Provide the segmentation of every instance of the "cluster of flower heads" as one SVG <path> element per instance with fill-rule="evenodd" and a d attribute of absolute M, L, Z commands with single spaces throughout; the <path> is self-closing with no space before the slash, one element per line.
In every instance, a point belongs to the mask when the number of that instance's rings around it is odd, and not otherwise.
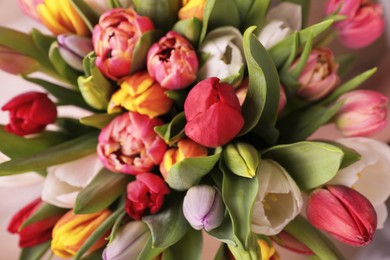
<path fill-rule="evenodd" d="M 49 0 L 22 1 L 18 3 L 26 13 L 40 21 L 57 36 L 55 43 L 62 60 L 73 70 L 78 72 L 77 85 L 83 100 L 93 109 L 106 112 L 110 119 L 101 128 L 96 153 L 67 163 L 48 167 L 41 200 L 35 200 L 15 215 L 9 226 L 9 231 L 21 235 L 20 247 L 29 247 L 37 245 L 52 238 L 51 249 L 58 257 L 74 257 L 94 231 L 113 215 L 112 207 L 88 214 L 74 214 L 70 209 L 75 208 L 76 198 L 98 175 L 102 166 L 111 172 L 135 176 L 126 182 L 124 209 L 131 220 L 122 225 L 103 252 L 103 259 L 135 259 L 142 251 L 150 236 L 148 225 L 138 220 L 157 214 L 172 203 L 172 197 L 183 191 L 187 191 L 181 202 L 183 216 L 193 229 L 211 231 L 221 227 L 227 211 L 231 214 L 232 206 L 224 197 L 224 190 L 212 177 L 201 179 L 219 165 L 227 179 L 235 177 L 254 180 L 256 192 L 249 199 L 253 199 L 252 208 L 247 214 L 251 232 L 270 237 L 283 246 L 300 253 L 313 254 L 318 252 L 296 240 L 296 234 L 284 228 L 299 215 L 304 204 L 300 190 L 317 188 L 310 195 L 307 204 L 307 219 L 315 227 L 350 245 L 361 246 L 370 242 L 376 229 L 383 227 L 383 204 L 389 195 L 386 188 L 381 189 L 379 196 L 373 196 L 363 182 L 376 167 L 379 182 L 390 183 L 390 150 L 385 145 L 370 139 L 359 137 L 372 135 L 383 129 L 387 122 L 387 97 L 370 90 L 354 90 L 339 96 L 336 102 L 339 106 L 332 119 L 344 136 L 360 138 L 339 140 L 339 145 L 353 149 L 361 158 L 339 167 L 336 176 L 316 186 L 302 182 L 294 173 L 296 168 L 288 166 L 291 162 L 274 156 L 287 145 L 263 151 L 266 147 L 250 143 L 253 137 L 242 131 L 247 121 L 243 109 L 248 96 L 253 99 L 251 78 L 245 72 L 248 66 L 241 32 L 233 26 L 218 27 L 207 33 L 199 46 L 189 36 L 170 29 L 162 36 L 156 33 L 155 25 L 149 17 L 138 14 L 128 1 L 119 1 L 124 8 L 112 8 L 104 1 L 85 1 L 89 7 L 100 16 L 91 33 L 87 25 L 70 1 L 57 2 Z M 277 118 L 289 117 L 289 111 L 299 108 L 322 102 L 335 93 L 342 81 L 332 51 L 325 47 L 313 47 L 308 54 L 299 54 L 284 68 L 279 68 L 281 82 L 277 83 Z M 382 35 L 384 28 L 380 5 L 363 0 L 329 0 L 326 7 L 326 14 L 346 16 L 334 25 L 343 43 L 352 48 L 368 46 Z M 28 92 L 9 101 L 2 109 L 10 111 L 10 123 L 4 129 L 17 135 L 24 136 L 41 132 L 47 125 L 55 122 L 57 115 L 56 105 L 44 93 Z M 256 36 L 268 51 L 302 28 L 300 7 L 290 3 L 284 3 L 269 10 L 263 27 Z M 4 47 L 4 59 L 17 56 L 25 61 L 8 66 L 0 61 L 0 68 L 12 73 L 26 74 L 37 68 L 36 61 Z M 181 20 L 197 18 L 201 22 L 207 0 L 185 0 L 177 15 Z M 44 202 L 57 207 L 45 220 L 27 224 L 23 222 L 43 207 Z M 271 259 L 277 255 L 269 240 L 258 238 L 262 259 Z M 105 237 L 111 235 L 108 231 L 96 240 L 86 253 L 90 253 L 106 245 Z M 322 145 L 327 149 L 329 144 L 308 143 L 296 143 L 297 153 L 300 148 L 309 150 Z M 241 253 L 229 245 L 229 258 L 239 257 Z M 174 136 L 168 136 L 175 123 L 182 129 Z M 296 164 L 304 163 L 298 155 Z M 226 171 L 234 177 L 227 177 Z"/>

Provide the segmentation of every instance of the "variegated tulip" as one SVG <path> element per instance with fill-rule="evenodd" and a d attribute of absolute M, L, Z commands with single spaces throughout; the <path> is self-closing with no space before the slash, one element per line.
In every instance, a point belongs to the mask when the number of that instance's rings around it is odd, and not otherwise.
<path fill-rule="evenodd" d="M 337 142 L 345 146 L 354 150 L 360 154 L 361 158 L 356 162 L 345 168 L 341 169 L 333 179 L 328 182 L 328 184 L 332 185 L 341 184 L 352 188 L 364 195 L 373 205 L 377 214 L 377 228 L 379 229 L 384 227 L 384 223 L 387 218 L 387 208 L 385 204 L 390 195 L 390 167 L 390 149 L 388 145 L 372 139 L 360 137 L 354 138 L 346 138 L 337 140 Z"/>
<path fill-rule="evenodd" d="M 167 148 L 165 141 L 158 136 L 154 130 L 154 127 L 164 124 L 161 120 L 157 118 L 151 119 L 147 116 L 132 112 L 128 112 L 114 118 L 101 132 L 98 139 L 99 143 L 97 149 L 99 157 L 106 168 L 114 172 L 120 172 L 134 175 L 151 170 L 154 166 L 159 165 Z"/>
<path fill-rule="evenodd" d="M 162 115 L 168 112 L 173 104 L 173 100 L 166 96 L 166 89 L 165 89 L 149 75 L 147 71 L 141 71 L 122 79 L 120 85 L 120 89 L 112 95 L 108 108 L 108 113 L 120 111 L 122 107 L 130 111 L 136 112 L 143 115 L 146 115 L 152 118 Z"/>
<path fill-rule="evenodd" d="M 198 68 L 198 61 L 196 53 L 189 41 L 175 31 L 170 31 L 149 49 L 147 57 L 147 68 L 150 75 L 156 79 L 156 81 L 160 83 L 162 87 L 169 89 L 182 89 L 187 87 L 196 79 L 196 75 Z"/>
<path fill-rule="evenodd" d="M 182 160 L 186 158 L 203 157 L 207 156 L 208 152 L 207 148 L 204 147 L 188 138 L 179 140 L 177 144 L 177 148 L 171 148 L 165 152 L 162 162 L 160 164 L 160 172 L 165 179 L 169 171 L 173 165 Z"/>
<path fill-rule="evenodd" d="M 58 47 L 61 56 L 68 65 L 77 70 L 83 71 L 83 60 L 86 55 L 93 50 L 92 42 L 90 38 L 76 35 L 74 34 L 62 34 L 57 36 Z"/>
<path fill-rule="evenodd" d="M 77 215 L 71 210 L 62 217 L 55 225 L 52 234 L 51 249 L 55 255 L 64 258 L 74 257 L 76 254 L 89 237 L 112 213 L 107 209 L 105 210 L 90 214 L 81 214 Z M 90 253 L 104 246 L 107 242 L 105 238 L 109 234 L 104 234 L 88 249 L 87 253 Z"/>
<path fill-rule="evenodd" d="M 38 17 L 47 28 L 56 35 L 69 33 L 73 33 L 82 36 L 89 36 L 90 32 L 87 26 L 73 5 L 72 6 L 71 0 L 64 0 L 60 1 L 54 0 L 44 0 L 37 5 Z"/>
<path fill-rule="evenodd" d="M 18 0 L 16 1 L 20 9 L 26 14 L 34 19 L 39 21 L 39 19 L 37 11 L 37 6 L 38 4 L 43 2 L 43 0 Z"/>
<path fill-rule="evenodd" d="M 271 160 L 261 160 L 256 175 L 258 179 L 259 187 L 259 191 L 253 207 L 252 218 L 252 231 L 258 234 L 269 235 L 274 235 L 278 233 L 292 220 L 298 215 L 302 207 L 303 201 L 299 187 L 297 185 L 285 170 L 285 169 L 276 162 Z"/>
<path fill-rule="evenodd" d="M 389 98 L 378 92 L 369 90 L 356 90 L 347 93 L 341 96 L 338 101 L 343 102 L 343 104 L 340 108 L 335 118 L 335 122 L 337 127 L 344 136 L 352 137 L 355 136 L 369 136 L 377 133 L 383 129 L 387 124 L 387 109 L 388 99 Z"/>
<path fill-rule="evenodd" d="M 132 64 L 134 55 L 135 47 L 142 35 L 155 28 L 152 22 L 148 17 L 139 15 L 132 9 L 115 8 L 106 12 L 100 17 L 99 22 L 94 28 L 92 41 L 96 55 L 97 55 L 96 64 L 102 73 L 107 77 L 114 80 L 118 80 L 130 74 L 138 64 Z"/>
<path fill-rule="evenodd" d="M 318 189 L 312 192 L 307 203 L 307 218 L 312 225 L 321 230 L 325 231 L 337 239 L 347 244 L 354 246 L 363 246 L 369 244 L 372 240 L 377 224 L 377 219 L 375 211 L 369 200 L 360 193 L 346 186 L 340 185 L 329 185 L 323 188 Z"/>
<path fill-rule="evenodd" d="M 76 199 L 79 192 L 88 185 L 101 169 L 103 167 L 96 154 L 94 154 L 63 164 L 49 167 L 47 176 L 45 180 L 42 192 L 42 200 L 50 204 L 63 208 L 73 208 L 75 204 Z"/>
<path fill-rule="evenodd" d="M 179 19 L 183 20 L 195 17 L 201 20 L 203 20 L 203 16 L 205 4 L 206 4 L 206 0 L 182 0 L 182 6 L 178 13 Z"/>
<path fill-rule="evenodd" d="M 13 74 L 28 74 L 34 72 L 38 69 L 39 64 L 33 59 L 29 57 L 19 53 L 11 49 L 4 46 L 0 45 L 0 70 L 2 70 L 8 73 Z"/>

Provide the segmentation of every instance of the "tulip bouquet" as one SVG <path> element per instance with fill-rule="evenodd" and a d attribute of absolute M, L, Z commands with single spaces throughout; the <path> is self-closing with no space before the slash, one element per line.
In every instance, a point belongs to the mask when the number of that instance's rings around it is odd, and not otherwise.
<path fill-rule="evenodd" d="M 343 259 L 342 255 L 332 243 L 328 235 L 352 246 L 364 246 L 371 242 L 376 229 L 382 228 L 387 215 L 384 203 L 390 194 L 390 150 L 387 145 L 367 137 L 381 130 L 386 124 L 388 98 L 377 92 L 357 88 L 375 72 L 375 67 L 356 76 L 346 73 L 352 64 L 351 53 L 337 58 L 327 44 L 336 38 L 351 49 L 367 47 L 382 35 L 384 28 L 381 5 L 369 0 L 328 0 L 322 22 L 308 25 L 310 0 L 275 1 L 263 0 L 19 0 L 18 4 L 26 14 L 41 22 L 53 34 L 46 34 L 34 29 L 28 34 L 0 26 L 0 68 L 42 87 L 42 92 L 31 91 L 17 96 L 3 105 L 2 110 L 9 112 L 9 124 L 0 127 L 2 162 L 0 166 L 0 181 L 12 180 L 26 184 L 43 180 L 42 196 L 29 203 L 14 216 L 8 227 L 9 231 L 20 235 L 21 259 L 39 259 L 49 252 L 59 257 L 81 259 L 202 259 L 202 237 L 207 234 L 222 243 L 214 259 L 279 259 L 273 243 L 302 254 L 315 255 L 321 259 Z M 346 138 L 339 140 L 314 140 L 309 137 L 321 126 L 333 122 Z M 71 107 L 74 117 L 60 117 L 56 112 Z"/>

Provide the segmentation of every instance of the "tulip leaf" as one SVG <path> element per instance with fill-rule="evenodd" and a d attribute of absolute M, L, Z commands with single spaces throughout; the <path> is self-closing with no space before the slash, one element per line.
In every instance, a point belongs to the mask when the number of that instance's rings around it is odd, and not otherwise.
<path fill-rule="evenodd" d="M 178 12 L 181 5 L 181 0 L 133 0 L 134 7 L 138 14 L 143 15 L 148 17 L 152 20 L 155 27 L 166 31 L 171 29 L 173 25 L 178 19 Z"/>
<path fill-rule="evenodd" d="M 159 255 L 165 250 L 165 247 L 153 247 L 152 244 L 152 237 L 151 235 L 145 244 L 144 247 L 142 251 L 137 258 L 137 260 L 147 260 L 154 259 Z"/>
<path fill-rule="evenodd" d="M 80 122 L 85 125 L 94 127 L 100 129 L 104 128 L 104 127 L 112 121 L 118 114 L 96 114 L 89 116 L 80 118 Z"/>
<path fill-rule="evenodd" d="M 312 189 L 324 184 L 333 178 L 338 171 L 342 162 L 344 154 L 340 148 L 323 142 L 316 142 L 305 141 L 291 144 L 274 146 L 263 152 L 262 158 L 269 158 L 277 162 L 286 169 L 286 170 L 302 190 L 307 190 Z"/>
<path fill-rule="evenodd" d="M 207 232 L 208 234 L 224 243 L 225 244 L 230 244 L 233 246 L 237 246 L 236 240 L 237 240 L 235 236 L 234 237 L 232 222 L 229 214 L 227 214 L 224 219 L 222 223 L 219 227 L 215 228 L 214 229 Z"/>
<path fill-rule="evenodd" d="M 212 170 L 218 161 L 221 155 L 221 149 L 216 149 L 215 154 L 210 156 L 204 157 L 185 158 L 180 161 L 175 163 L 168 172 L 167 176 L 165 180 L 171 188 L 177 190 L 181 191 L 186 190 L 200 182 L 200 180 Z"/>
<path fill-rule="evenodd" d="M 193 46 L 197 46 L 200 36 L 202 25 L 202 21 L 195 17 L 187 19 L 183 20 L 180 20 L 174 25 L 172 29 L 185 37 L 190 41 Z"/>
<path fill-rule="evenodd" d="M 252 210 L 258 191 L 258 187 L 259 187 L 257 178 L 244 178 L 236 175 L 229 171 L 227 167 L 224 164 L 222 160 L 220 160 L 219 167 L 223 173 L 222 196 L 224 202 L 227 208 L 232 221 L 233 232 L 237 240 L 238 247 L 242 248 L 249 252 L 251 233 L 251 226 Z"/>
<path fill-rule="evenodd" d="M 99 19 L 99 15 L 95 13 L 87 3 L 83 0 L 71 0 L 71 2 L 72 6 L 76 9 L 78 13 L 81 17 L 87 26 L 92 33 L 94 25 L 98 23 Z"/>
<path fill-rule="evenodd" d="M 123 224 L 124 220 L 128 215 L 127 212 L 122 212 L 115 221 L 115 222 L 111 230 L 110 234 L 108 238 L 109 242 L 107 243 L 111 243 L 113 241 L 117 234 L 120 228 Z"/>
<path fill-rule="evenodd" d="M 39 30 L 35 29 L 34 28 L 31 32 L 31 36 L 36 46 L 40 51 L 41 52 L 41 56 L 39 60 L 38 60 L 40 64 L 50 71 L 55 71 L 55 69 L 51 63 L 49 59 L 48 54 L 51 44 L 55 41 L 56 41 L 56 37 L 51 36 L 53 35 L 48 35 L 42 34 Z"/>
<path fill-rule="evenodd" d="M 339 65 L 338 67 L 337 74 L 341 77 L 347 75 L 353 66 L 355 61 L 356 61 L 356 56 L 353 54 L 347 54 L 339 56 L 338 55 L 335 59 L 335 62 Z"/>
<path fill-rule="evenodd" d="M 133 57 L 132 57 L 130 74 L 131 74 L 137 71 L 144 69 L 146 64 L 146 59 L 149 48 L 151 47 L 154 42 L 158 41 L 158 40 L 161 36 L 161 31 L 155 30 L 151 30 L 146 32 L 140 37 L 135 45 L 133 52 Z M 155 1 L 153 0 L 148 0 L 145 2 L 151 1 Z M 146 1 L 144 0 L 140 0 L 144 2 Z"/>
<path fill-rule="evenodd" d="M 260 128 L 267 129 L 273 128 L 277 118 L 279 98 L 280 86 L 277 70 L 271 58 L 266 50 L 252 33 L 256 27 L 250 27 L 245 31 L 243 39 L 244 51 L 247 62 L 249 74 L 249 83 L 248 92 L 242 107 L 242 113 L 245 119 L 245 123 L 241 131 L 241 135 L 248 133 L 250 131 L 258 124 Z M 256 131 L 261 134 L 263 131 Z"/>
<path fill-rule="evenodd" d="M 259 244 L 258 244 L 256 235 L 252 233 L 250 235 L 249 245 L 248 248 L 245 248 L 240 245 L 236 246 L 231 246 L 233 245 L 228 244 L 228 247 L 235 259 L 245 260 L 249 260 L 262 259 L 260 248 Z"/>
<path fill-rule="evenodd" d="M 152 237 L 153 247 L 162 248 L 166 248 L 178 242 L 186 233 L 190 227 L 188 223 L 183 214 L 182 208 L 183 200 L 183 194 L 175 194 L 174 197 L 167 197 L 166 205 L 170 206 L 165 208 L 158 213 L 151 215 L 143 217 L 142 219 L 148 226 L 151 231 Z"/>
<path fill-rule="evenodd" d="M 185 100 L 188 94 L 188 91 L 186 90 L 168 90 L 166 91 L 165 92 L 166 96 L 173 100 L 175 104 L 175 105 L 182 109 L 184 108 L 184 106 Z"/>
<path fill-rule="evenodd" d="M 81 258 L 81 260 L 102 260 L 102 256 L 104 251 L 104 248 L 101 248 L 99 249 L 87 254 L 87 255 Z"/>
<path fill-rule="evenodd" d="M 337 259 L 341 260 L 346 259 L 338 250 L 328 238 L 323 235 L 320 231 L 315 228 L 302 217 L 302 216 L 298 216 L 287 225 L 284 229 L 288 233 L 311 249 L 320 259 Z"/>
<path fill-rule="evenodd" d="M 335 141 L 325 140 L 316 140 L 316 141 L 328 143 L 341 149 L 342 150 L 344 155 L 343 158 L 342 162 L 340 166 L 340 169 L 342 169 L 349 166 L 354 163 L 360 160 L 361 159 L 361 155 L 358 152 L 351 148 L 345 146 Z"/>
<path fill-rule="evenodd" d="M 96 152 L 97 138 L 97 133 L 90 133 L 73 139 L 51 147 L 49 148 L 31 155 L 24 157 L 13 159 L 0 164 L 0 176 L 5 176 L 44 169 L 50 166 L 61 164 L 78 159 L 85 156 Z"/>
<path fill-rule="evenodd" d="M 59 217 L 63 215 L 70 210 L 68 209 L 60 208 L 50 204 L 43 202 L 42 203 L 38 209 L 24 222 L 23 223 L 21 227 L 22 228 L 26 227 L 34 223 L 41 221 L 43 221 L 52 217 Z"/>
<path fill-rule="evenodd" d="M 335 89 L 332 93 L 323 100 L 319 103 L 321 104 L 326 105 L 336 100 L 345 93 L 346 93 L 356 88 L 372 76 L 377 70 L 377 68 L 373 68 L 371 69 L 366 71 L 351 79 Z"/>
<path fill-rule="evenodd" d="M 277 68 L 281 67 L 288 57 L 291 51 L 291 47 L 293 46 L 294 35 L 290 35 L 282 41 L 269 49 L 268 51 L 274 62 Z M 308 39 L 310 34 L 312 33 L 314 39 L 323 32 L 331 26 L 334 20 L 326 20 L 306 28 L 298 32 L 298 36 L 301 44 L 305 44 Z"/>
<path fill-rule="evenodd" d="M 171 145 L 175 143 L 179 140 L 184 137 L 184 128 L 186 123 L 186 119 L 183 111 L 174 117 L 171 122 L 161 126 L 155 126 L 154 130 L 167 144 Z"/>
<path fill-rule="evenodd" d="M 21 250 L 21 254 L 20 255 L 19 260 L 39 260 L 43 258 L 46 253 L 50 248 L 51 244 L 51 240 L 46 242 L 45 242 L 32 247 L 26 247 Z"/>
<path fill-rule="evenodd" d="M 266 15 L 271 1 L 269 0 L 252 0 L 252 4 L 249 10 L 246 15 L 242 16 L 241 15 L 242 24 L 241 26 L 242 30 L 246 30 L 247 28 L 251 26 L 255 26 L 262 27 L 262 26 L 265 21 Z M 241 6 L 240 0 L 236 0 L 238 8 L 240 6 Z M 244 1 L 247 2 L 249 1 Z"/>
<path fill-rule="evenodd" d="M 110 205 L 126 191 L 127 184 L 132 180 L 131 176 L 123 174 L 113 173 L 108 170 L 103 168 L 85 188 L 81 190 L 76 199 L 76 203 L 74 209 L 74 214 L 85 214 L 94 213 L 109 207 Z"/>
<path fill-rule="evenodd" d="M 162 260 L 174 260 L 178 259 L 195 260 L 202 260 L 202 232 L 194 229 L 190 228 L 182 239 L 175 244 L 169 247 L 164 251 L 162 256 Z"/>
<path fill-rule="evenodd" d="M 81 124 L 79 120 L 72 118 L 67 118 L 63 117 L 61 118 L 57 118 L 56 122 L 55 123 L 59 128 L 69 136 L 73 137 L 77 137 L 81 135 L 86 134 L 94 130 L 94 128 Z"/>

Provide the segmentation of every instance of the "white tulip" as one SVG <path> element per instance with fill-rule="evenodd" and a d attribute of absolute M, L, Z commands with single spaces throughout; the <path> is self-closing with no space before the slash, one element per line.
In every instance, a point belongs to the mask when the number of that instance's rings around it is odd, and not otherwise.
<path fill-rule="evenodd" d="M 205 63 L 200 68 L 197 75 L 199 80 L 205 79 L 211 77 L 217 77 L 224 81 L 234 85 L 238 85 L 242 78 L 240 74 L 242 74 L 242 70 L 245 66 L 243 52 L 242 34 L 236 28 L 229 26 L 225 26 L 214 30 L 207 34 L 202 44 L 199 49 L 200 52 L 206 55 L 207 59 Z"/>
<path fill-rule="evenodd" d="M 376 211 L 378 219 L 377 228 L 382 229 L 387 216 L 387 210 L 385 206 L 385 201 L 389 198 L 390 194 L 390 147 L 386 144 L 369 138 L 357 137 L 355 138 L 347 138 L 336 140 L 341 144 L 353 149 L 361 155 L 361 159 L 353 164 L 345 168 L 340 170 L 337 174 L 328 184 L 340 184 L 350 187 L 363 194 L 373 205 Z"/>
<path fill-rule="evenodd" d="M 34 172 L 28 172 L 26 173 L 0 177 L 0 187 L 3 188 L 9 188 L 22 187 L 36 184 L 43 181 L 44 177 Z M 0 163 L 10 160 L 10 158 L 4 154 L 0 152 Z"/>
<path fill-rule="evenodd" d="M 48 173 L 44 183 L 42 194 L 42 200 L 53 205 L 64 208 L 73 208 L 78 194 L 82 189 L 86 187 L 103 167 L 96 154 L 94 154 L 71 162 L 50 167 L 47 169 Z"/>
<path fill-rule="evenodd" d="M 261 160 L 261 161 L 256 174 L 259 184 L 259 191 L 253 208 L 252 217 L 252 231 L 259 234 L 270 235 L 278 234 L 285 226 L 299 214 L 303 204 L 302 196 L 299 188 L 283 167 L 276 162 L 271 160 Z"/>

